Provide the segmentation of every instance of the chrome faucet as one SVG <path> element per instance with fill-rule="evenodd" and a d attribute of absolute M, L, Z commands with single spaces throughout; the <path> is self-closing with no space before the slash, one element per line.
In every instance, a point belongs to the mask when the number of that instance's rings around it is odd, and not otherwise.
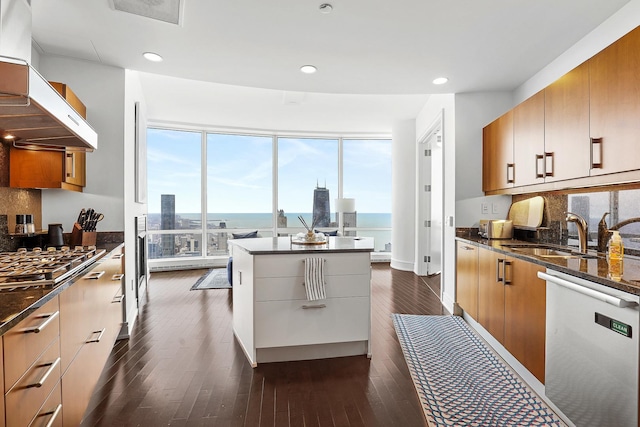
<path fill-rule="evenodd" d="M 587 253 L 588 233 L 588 224 L 585 219 L 575 213 L 567 212 L 566 219 L 567 222 L 575 222 L 578 230 L 579 244 L 579 249 L 581 253 Z"/>
<path fill-rule="evenodd" d="M 625 220 L 618 223 L 609 228 L 607 226 L 605 218 L 610 212 L 606 212 L 602 217 L 598 225 L 598 252 L 606 252 L 607 248 L 607 244 L 610 236 L 610 231 L 617 230 L 629 224 L 633 223 L 640 222 L 640 217 L 636 217 Z"/>

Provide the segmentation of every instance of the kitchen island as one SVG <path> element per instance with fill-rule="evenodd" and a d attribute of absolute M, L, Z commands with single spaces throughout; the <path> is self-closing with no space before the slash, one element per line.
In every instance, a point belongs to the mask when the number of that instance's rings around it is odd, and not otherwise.
<path fill-rule="evenodd" d="M 290 237 L 274 237 L 230 240 L 233 259 L 233 332 L 252 366 L 265 362 L 300 360 L 359 355 L 371 356 L 371 277 L 370 254 L 374 248 L 373 238 L 341 237 L 332 237 L 324 244 L 303 245 L 292 242 Z M 305 288 L 305 262 L 306 258 L 322 258 L 324 265 L 326 299 L 308 301 Z"/>

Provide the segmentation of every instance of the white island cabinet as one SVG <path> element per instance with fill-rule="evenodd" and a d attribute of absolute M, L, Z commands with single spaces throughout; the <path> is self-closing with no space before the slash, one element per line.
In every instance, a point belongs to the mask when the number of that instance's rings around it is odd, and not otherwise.
<path fill-rule="evenodd" d="M 371 271 L 370 254 L 374 245 L 373 238 L 331 237 L 326 245 L 299 245 L 291 242 L 289 237 L 242 239 L 232 241 L 233 269 L 233 326 L 235 336 L 253 367 L 259 363 L 280 361 L 313 359 L 357 355 L 371 356 Z M 307 299 L 305 287 L 305 262 L 306 258 L 323 258 L 326 299 L 311 301 Z"/>

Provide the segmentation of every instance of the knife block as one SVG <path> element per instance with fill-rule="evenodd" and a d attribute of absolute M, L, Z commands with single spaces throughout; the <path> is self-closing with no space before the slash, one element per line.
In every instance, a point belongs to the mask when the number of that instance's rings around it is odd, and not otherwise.
<path fill-rule="evenodd" d="M 73 248 L 76 246 L 96 246 L 97 231 L 89 232 L 83 231 L 81 227 L 78 223 L 74 223 L 71 235 L 70 243 L 70 247 Z"/>

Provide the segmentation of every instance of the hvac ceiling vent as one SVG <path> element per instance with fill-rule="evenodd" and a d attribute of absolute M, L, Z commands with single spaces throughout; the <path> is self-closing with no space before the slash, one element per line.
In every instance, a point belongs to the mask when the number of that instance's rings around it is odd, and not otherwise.
<path fill-rule="evenodd" d="M 178 25 L 182 25 L 183 8 L 184 0 L 109 0 L 112 7 L 116 10 L 133 14 Z"/>

